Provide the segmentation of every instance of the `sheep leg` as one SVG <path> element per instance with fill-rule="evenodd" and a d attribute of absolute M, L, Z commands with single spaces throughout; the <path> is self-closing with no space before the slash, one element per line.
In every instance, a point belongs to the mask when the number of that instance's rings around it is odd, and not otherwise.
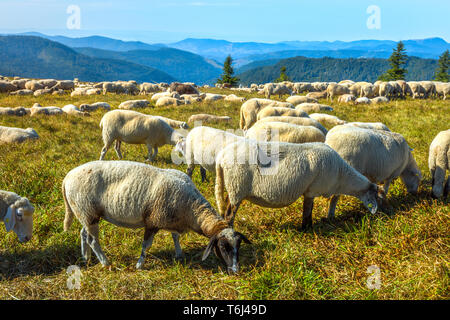
<path fill-rule="evenodd" d="M 439 166 L 438 165 L 435 169 L 433 177 L 432 193 L 432 197 L 436 199 L 436 198 L 440 198 L 443 194 L 443 190 L 445 181 L 445 172 L 446 174 L 445 168 L 443 168 Z M 447 182 L 446 184 L 446 189 L 447 187 Z"/>
<path fill-rule="evenodd" d="M 143 266 L 145 262 L 146 254 L 146 250 L 152 245 L 153 239 L 155 235 L 158 231 L 158 229 L 146 229 L 145 231 L 143 245 L 142 243 L 142 248 L 141 255 L 136 265 L 137 270 L 138 269 L 142 269 Z"/>
<path fill-rule="evenodd" d="M 119 159 L 122 159 L 123 158 L 120 148 L 121 150 L 121 143 L 123 143 L 119 140 L 116 140 L 115 146 L 115 150 L 117 155 Z"/>
<path fill-rule="evenodd" d="M 333 195 L 330 201 L 328 215 L 328 219 L 334 219 L 335 217 L 335 210 L 339 199 L 339 195 Z"/>
<path fill-rule="evenodd" d="M 450 191 L 450 173 L 447 179 L 447 181 L 445 185 L 444 192 L 444 197 L 446 198 L 448 195 Z"/>
<path fill-rule="evenodd" d="M 180 259 L 183 257 L 183 253 L 179 242 L 180 234 L 176 233 L 172 233 L 172 237 L 174 242 L 175 252 L 175 259 Z"/>
<path fill-rule="evenodd" d="M 304 230 L 310 227 L 312 227 L 312 213 L 314 202 L 314 198 L 305 197 L 304 199 L 303 208 L 303 214 L 302 229 Z"/>
<path fill-rule="evenodd" d="M 86 230 L 87 229 L 83 227 L 81 230 L 80 234 L 81 242 L 81 253 L 83 258 L 86 262 L 90 259 L 92 250 L 88 243 L 88 234 Z"/>
<path fill-rule="evenodd" d="M 206 170 L 201 166 L 200 165 L 200 170 L 202 182 L 207 181 L 206 174 Z"/>
<path fill-rule="evenodd" d="M 385 194 L 386 195 L 387 195 L 392 179 L 388 179 L 390 180 L 386 180 L 383 187 L 383 191 Z"/>
<path fill-rule="evenodd" d="M 240 204 L 240 203 L 233 205 L 232 206 L 229 202 L 226 213 L 224 219 L 225 217 L 226 222 L 232 227 L 233 227 L 235 218 L 235 216 L 239 208 Z"/>
<path fill-rule="evenodd" d="M 186 172 L 188 176 L 192 179 L 192 175 L 195 168 L 195 165 L 194 164 L 190 164 L 187 169 L 187 172 Z"/>
<path fill-rule="evenodd" d="M 88 239 L 88 243 L 99 260 L 103 266 L 107 266 L 111 265 L 101 248 L 98 237 L 99 229 L 98 223 L 94 224 L 87 227 Z"/>
<path fill-rule="evenodd" d="M 113 141 L 107 141 L 109 142 L 105 142 L 104 146 L 101 152 L 100 161 L 103 160 L 107 152 L 111 146 Z"/>

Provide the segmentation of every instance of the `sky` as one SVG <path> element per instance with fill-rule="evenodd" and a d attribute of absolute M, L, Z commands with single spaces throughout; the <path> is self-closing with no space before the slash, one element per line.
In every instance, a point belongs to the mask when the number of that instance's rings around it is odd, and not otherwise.
<path fill-rule="evenodd" d="M 0 0 L 0 33 L 16 33 L 32 31 L 53 35 L 63 35 L 75 37 L 94 35 L 99 35 L 126 40 L 138 40 L 150 43 L 171 43 L 187 38 L 209 38 L 240 42 L 275 42 L 299 40 L 304 41 L 348 41 L 366 39 L 395 40 L 420 39 L 434 37 L 441 37 L 450 43 L 450 1 L 444 0 L 287 0 L 131 0 Z M 75 5 L 76 10 L 67 12 Z"/>

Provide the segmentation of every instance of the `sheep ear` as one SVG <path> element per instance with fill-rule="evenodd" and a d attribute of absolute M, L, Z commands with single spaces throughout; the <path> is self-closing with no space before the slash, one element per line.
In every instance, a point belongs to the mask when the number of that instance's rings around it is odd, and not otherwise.
<path fill-rule="evenodd" d="M 241 240 L 242 240 L 247 244 L 251 244 L 250 240 L 248 240 L 248 238 L 246 236 L 239 232 L 237 232 L 238 235 Z"/>
<path fill-rule="evenodd" d="M 10 206 L 11 207 L 8 207 L 7 213 L 4 218 L 3 220 L 5 224 L 5 227 L 7 232 L 11 231 L 14 227 L 16 223 L 16 210 L 15 208 Z"/>
<path fill-rule="evenodd" d="M 212 249 L 215 245 L 217 242 L 217 237 L 216 235 L 211 238 L 209 243 L 203 254 L 202 259 L 202 261 L 206 260 L 207 258 L 210 254 Z"/>

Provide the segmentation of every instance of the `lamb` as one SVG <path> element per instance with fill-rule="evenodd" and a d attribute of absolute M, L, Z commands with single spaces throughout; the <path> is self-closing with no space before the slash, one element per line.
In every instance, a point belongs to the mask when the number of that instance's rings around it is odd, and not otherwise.
<path fill-rule="evenodd" d="M 145 108 L 149 106 L 150 104 L 151 103 L 147 100 L 130 100 L 123 102 L 117 107 L 120 109 L 124 109 L 128 110 L 136 108 Z"/>
<path fill-rule="evenodd" d="M 286 102 L 290 103 L 293 105 L 297 105 L 303 103 L 318 103 L 317 99 L 311 97 L 305 96 L 291 96 L 286 99 Z"/>
<path fill-rule="evenodd" d="M 444 186 L 446 171 L 450 170 L 450 128 L 449 130 L 443 131 L 438 134 L 432 142 L 430 146 L 428 163 L 432 178 L 432 195 L 434 198 L 447 197 L 450 190 L 450 174 Z"/>
<path fill-rule="evenodd" d="M 269 117 L 262 119 L 261 119 L 256 123 L 275 122 L 281 122 L 293 124 L 299 126 L 312 126 L 318 129 L 325 135 L 328 133 L 327 129 L 321 124 L 316 120 L 311 118 L 298 117 L 280 116 L 278 117 Z"/>
<path fill-rule="evenodd" d="M 355 104 L 357 105 L 364 104 L 371 104 L 371 100 L 367 97 L 360 97 L 355 100 Z"/>
<path fill-rule="evenodd" d="M 245 138 L 259 141 L 274 142 L 304 143 L 311 142 L 325 142 L 325 135 L 318 129 L 312 126 L 300 126 L 293 124 L 282 122 L 258 122 L 245 133 Z"/>
<path fill-rule="evenodd" d="M 277 101 L 266 99 L 253 98 L 247 101 L 241 106 L 240 113 L 240 129 L 246 130 L 250 128 L 257 120 L 257 116 L 258 112 L 264 108 L 269 106 L 286 107 L 292 108 L 295 107 L 291 104 L 286 102 L 285 103 Z"/>
<path fill-rule="evenodd" d="M 244 97 L 239 97 L 233 94 L 227 96 L 223 99 L 226 101 L 233 102 L 238 102 L 242 103 L 246 100 L 245 99 Z"/>
<path fill-rule="evenodd" d="M 108 103 L 104 102 L 95 102 L 97 103 L 89 104 L 81 104 L 79 108 L 81 111 L 86 112 L 91 112 L 95 111 L 99 109 L 103 109 L 109 111 L 111 110 L 111 106 Z"/>
<path fill-rule="evenodd" d="M 346 123 L 346 121 L 342 120 L 335 116 L 326 114 L 318 113 L 312 113 L 314 114 L 310 114 L 309 117 L 321 123 L 322 125 L 327 126 L 332 126 L 341 125 Z"/>
<path fill-rule="evenodd" d="M 356 96 L 352 94 L 345 94 L 338 97 L 338 102 L 341 103 L 350 103 L 356 100 Z"/>
<path fill-rule="evenodd" d="M 62 109 L 63 112 L 69 115 L 84 116 L 89 116 L 91 115 L 87 112 L 84 112 L 79 109 L 79 108 L 72 104 L 71 104 L 64 106 Z"/>
<path fill-rule="evenodd" d="M 309 117 L 307 113 L 305 111 L 288 108 L 282 107 L 270 107 L 270 106 L 261 110 L 257 115 L 257 121 L 266 117 L 281 116 L 302 117 Z"/>
<path fill-rule="evenodd" d="M 381 189 L 382 199 L 387 195 L 390 184 L 393 180 L 400 176 L 406 186 L 409 193 L 416 194 L 422 177 L 421 172 L 404 137 L 400 134 L 387 131 L 367 129 L 347 125 L 335 127 L 328 132 L 325 143 L 335 150 L 345 161 L 372 182 L 377 184 L 384 183 L 384 185 Z M 332 219 L 339 196 L 335 195 L 331 200 L 328 216 Z"/>
<path fill-rule="evenodd" d="M 33 106 L 31 109 L 30 117 L 31 115 L 32 117 L 39 114 L 48 115 L 59 115 L 64 113 L 62 109 L 54 106 L 44 107 L 39 107 Z"/>
<path fill-rule="evenodd" d="M 230 132 L 204 126 L 199 126 L 190 131 L 185 140 L 180 141 L 176 146 L 174 150 L 181 153 L 185 158 L 188 166 L 187 173 L 191 178 L 196 164 L 200 166 L 201 177 L 203 183 L 206 179 L 206 170 L 215 173 L 216 157 L 220 150 L 221 150 L 228 145 L 237 141 L 244 141 L 243 137 L 234 134 Z"/>
<path fill-rule="evenodd" d="M 303 103 L 298 105 L 297 105 L 295 109 L 303 111 L 307 113 L 325 111 L 333 111 L 333 108 L 327 105 L 320 104 L 316 103 Z"/>
<path fill-rule="evenodd" d="M 141 163 L 125 161 L 93 161 L 80 166 L 70 171 L 62 182 L 62 191 L 66 210 L 63 230 L 68 231 L 75 215 L 83 227 L 80 233 L 81 239 L 81 252 L 84 259 L 89 260 L 92 250 L 104 267 L 111 264 L 103 252 L 99 243 L 99 220 L 103 219 L 118 226 L 130 228 L 144 228 L 145 232 L 141 255 L 136 265 L 136 269 L 142 269 L 144 265 L 146 256 L 146 250 L 151 247 L 154 236 L 160 229 L 171 231 L 175 247 L 176 258 L 182 258 L 182 251 L 179 242 L 179 235 L 192 230 L 211 239 L 203 255 L 202 261 L 208 257 L 212 249 L 226 266 L 228 272 L 236 274 L 239 270 L 239 249 L 241 242 L 250 243 L 248 239 L 239 232 L 235 232 L 213 208 L 184 173 L 171 169 L 162 169 Z"/>
<path fill-rule="evenodd" d="M 11 127 L 0 126 L 0 144 L 22 143 L 23 142 L 27 140 L 32 140 L 39 139 L 39 136 L 35 130 L 31 128 L 24 129 Z"/>
<path fill-rule="evenodd" d="M 189 129 L 189 127 L 187 123 L 182 121 L 179 121 L 164 117 L 160 116 L 152 116 L 159 119 L 160 119 L 164 121 L 168 124 L 174 129 Z"/>
<path fill-rule="evenodd" d="M 120 149 L 122 142 L 133 144 L 146 144 L 148 151 L 148 159 L 150 162 L 154 160 L 158 152 L 158 148 L 167 144 L 174 145 L 184 137 L 181 134 L 175 131 L 163 120 L 137 112 L 129 110 L 113 110 L 105 114 L 102 118 L 100 124 L 102 131 L 104 146 L 101 152 L 100 160 L 104 159 L 106 153 L 115 140 L 115 150 L 118 157 L 122 160 L 122 155 Z"/>
<path fill-rule="evenodd" d="M 348 122 L 344 124 L 348 126 L 353 126 L 361 128 L 376 130 L 380 130 L 389 131 L 391 130 L 384 124 L 380 122 Z"/>
<path fill-rule="evenodd" d="M 187 104 L 189 103 L 187 100 L 183 101 L 175 98 L 169 97 L 162 97 L 158 99 L 155 105 L 157 107 L 174 106 L 178 106 L 183 104 Z"/>
<path fill-rule="evenodd" d="M 0 190 L 0 220 L 4 222 L 6 228 L 6 232 L 12 231 L 16 233 L 20 242 L 24 243 L 32 239 L 33 227 L 33 214 L 35 209 L 28 199 L 11 192 Z"/>
<path fill-rule="evenodd" d="M 192 124 L 196 122 L 206 123 L 211 122 L 227 122 L 231 121 L 231 117 L 227 116 L 219 116 L 207 114 L 197 114 L 189 117 L 188 122 L 190 124 Z"/>
<path fill-rule="evenodd" d="M 258 205 L 271 208 L 279 208 L 288 206 L 304 195 L 303 215 L 302 228 L 312 226 L 312 213 L 314 198 L 320 196 L 330 197 L 335 194 L 345 194 L 359 198 L 373 214 L 377 211 L 377 186 L 371 182 L 346 163 L 333 149 L 322 143 L 309 143 L 299 144 L 264 142 L 247 141 L 234 143 L 221 150 L 216 159 L 216 179 L 215 192 L 217 204 L 221 213 L 232 227 L 237 210 L 244 199 Z M 229 201 L 226 209 L 225 204 L 224 192 L 226 188 Z M 268 157 L 266 152 L 272 153 L 272 157 Z"/>

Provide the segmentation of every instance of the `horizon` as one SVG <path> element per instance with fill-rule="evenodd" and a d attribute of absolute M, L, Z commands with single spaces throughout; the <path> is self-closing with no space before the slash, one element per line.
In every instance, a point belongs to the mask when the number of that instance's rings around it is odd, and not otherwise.
<path fill-rule="evenodd" d="M 0 2 L 0 33 L 9 33 L 38 32 L 48 35 L 60 35 L 70 37 L 85 37 L 97 35 L 127 41 L 139 41 L 151 44 L 158 43 L 174 43 L 189 38 L 200 39 L 223 40 L 234 42 L 276 43 L 294 41 L 347 42 L 363 40 L 386 40 L 393 41 L 438 38 L 450 43 L 450 22 L 447 17 L 450 10 L 450 2 L 431 0 L 424 7 L 419 0 L 399 0 L 392 3 L 386 0 L 359 1 L 353 0 L 343 3 L 330 0 L 324 0 L 319 3 L 311 3 L 299 0 L 281 0 L 276 2 L 265 0 L 254 0 L 225 2 L 217 0 L 204 0 L 200 2 L 174 0 L 167 2 L 160 0 L 145 1 L 137 0 L 124 3 L 116 0 L 100 1 L 76 0 L 5 0 Z M 74 15 L 78 20 L 78 24 L 69 25 Z"/>

